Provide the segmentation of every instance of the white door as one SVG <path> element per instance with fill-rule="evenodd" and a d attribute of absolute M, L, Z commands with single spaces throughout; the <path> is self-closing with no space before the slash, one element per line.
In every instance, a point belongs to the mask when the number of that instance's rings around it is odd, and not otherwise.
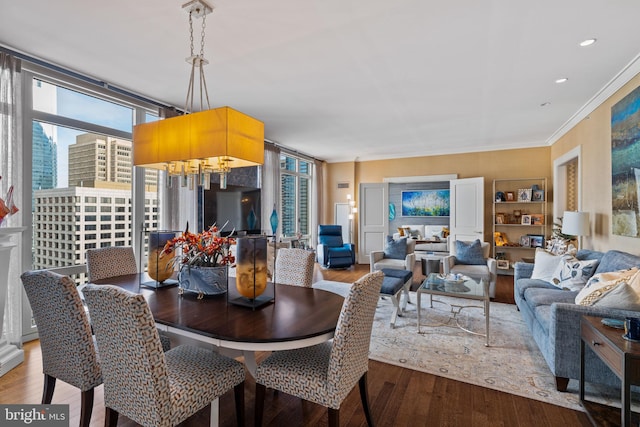
<path fill-rule="evenodd" d="M 374 250 L 382 250 L 384 247 L 385 238 L 388 233 L 388 183 L 362 183 L 359 188 L 359 221 L 358 264 L 369 264 L 369 253 Z"/>
<path fill-rule="evenodd" d="M 484 177 L 478 177 L 476 178 L 450 180 L 450 225 L 451 243 L 456 240 L 467 241 L 472 241 L 476 239 L 484 240 Z"/>

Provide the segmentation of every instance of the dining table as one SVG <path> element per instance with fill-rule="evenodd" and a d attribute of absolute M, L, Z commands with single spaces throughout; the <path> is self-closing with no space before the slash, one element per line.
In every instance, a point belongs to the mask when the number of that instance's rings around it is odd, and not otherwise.
<path fill-rule="evenodd" d="M 315 345 L 332 339 L 344 300 L 339 294 L 323 290 L 299 286 L 267 283 L 275 299 L 271 303 L 255 308 L 228 303 L 226 293 L 199 299 L 197 294 L 181 291 L 178 285 L 150 287 L 144 284 L 150 281 L 145 272 L 112 277 L 94 281 L 96 285 L 111 284 L 144 296 L 159 330 L 208 343 L 221 349 L 242 351 L 244 362 L 251 375 L 255 373 L 256 366 L 255 352 L 274 351 L 300 348 Z M 228 287 L 235 286 L 235 277 L 228 277 Z"/>

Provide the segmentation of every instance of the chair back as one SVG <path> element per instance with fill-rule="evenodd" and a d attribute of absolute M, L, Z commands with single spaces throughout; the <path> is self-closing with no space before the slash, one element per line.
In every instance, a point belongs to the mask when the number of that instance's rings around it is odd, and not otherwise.
<path fill-rule="evenodd" d="M 101 371 L 95 349 L 90 325 L 75 283 L 67 276 L 44 270 L 24 272 L 21 276 L 23 286 L 32 308 L 33 316 L 38 328 L 42 357 L 43 373 L 72 385 L 84 391 L 94 388 L 102 383 Z"/>
<path fill-rule="evenodd" d="M 275 279 L 276 283 L 281 284 L 294 285 L 308 287 L 312 286 L 315 258 L 314 253 L 303 249 L 293 248 L 286 248 L 277 251 L 275 274 Z"/>
<path fill-rule="evenodd" d="M 95 285 L 89 284 L 82 290 L 88 306 L 98 346 L 103 374 L 105 406 L 112 409 L 142 425 L 162 425 L 163 420 L 169 420 L 171 412 L 170 389 L 165 358 L 155 322 L 148 306 L 143 296 L 112 285 Z"/>
<path fill-rule="evenodd" d="M 353 284 L 343 304 L 335 332 L 332 346 L 328 370 L 328 388 L 331 395 L 340 397 L 338 401 L 342 400 L 350 391 L 368 369 L 368 357 L 373 320 L 378 301 L 384 275 L 381 270 L 367 274 Z"/>
<path fill-rule="evenodd" d="M 481 242 L 481 246 L 483 254 L 483 258 L 487 259 L 488 258 L 490 257 L 491 251 L 491 245 L 487 242 Z M 455 256 L 457 252 L 456 243 L 456 241 L 452 241 L 449 246 L 450 254 L 451 255 Z M 465 241 L 465 243 L 474 243 L 470 241 L 469 241 Z"/>
<path fill-rule="evenodd" d="M 342 229 L 341 225 L 318 225 L 318 243 L 331 247 L 338 247 L 343 245 L 342 233 Z"/>
<path fill-rule="evenodd" d="M 132 247 L 122 247 L 108 247 L 92 249 L 88 249 L 86 253 L 87 261 L 88 278 L 89 282 L 122 275 L 131 274 L 136 274 L 138 271 L 134 252 Z"/>

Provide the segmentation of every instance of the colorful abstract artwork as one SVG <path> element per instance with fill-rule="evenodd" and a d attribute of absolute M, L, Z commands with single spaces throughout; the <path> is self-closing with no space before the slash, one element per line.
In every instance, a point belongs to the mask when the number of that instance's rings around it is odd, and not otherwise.
<path fill-rule="evenodd" d="M 450 215 L 450 189 L 443 190 L 424 190 L 402 191 L 402 200 L 401 215 L 411 217 L 438 217 Z"/>
<path fill-rule="evenodd" d="M 640 214 L 638 201 L 640 197 L 640 86 L 613 106 L 611 112 L 611 125 L 612 135 L 611 139 L 612 179 L 612 234 L 633 237 L 640 237 L 638 233 L 640 226 Z"/>

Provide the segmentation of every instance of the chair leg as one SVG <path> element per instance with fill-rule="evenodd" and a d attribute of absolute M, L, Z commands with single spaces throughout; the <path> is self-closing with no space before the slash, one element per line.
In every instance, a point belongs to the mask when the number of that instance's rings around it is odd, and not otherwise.
<path fill-rule="evenodd" d="M 339 409 L 336 409 L 328 408 L 328 426 L 331 427 L 339 427 Z"/>
<path fill-rule="evenodd" d="M 52 398 L 54 391 L 56 382 L 56 378 L 46 374 L 44 376 L 44 380 L 42 400 L 41 404 L 51 404 Z"/>
<path fill-rule="evenodd" d="M 243 427 L 245 425 L 245 421 L 244 392 L 244 381 L 239 384 L 235 386 L 234 390 L 235 400 L 235 404 L 237 423 L 239 427 Z"/>
<path fill-rule="evenodd" d="M 373 427 L 373 423 L 368 402 L 367 372 L 365 372 L 362 376 L 359 381 L 359 386 L 362 403 L 365 414 L 366 419 L 369 427 Z"/>
<path fill-rule="evenodd" d="M 555 376 L 556 387 L 557 391 L 564 392 L 568 391 L 567 390 L 568 385 L 569 381 L 569 378 Z"/>
<path fill-rule="evenodd" d="M 254 422 L 255 427 L 262 427 L 262 421 L 264 409 L 264 403 L 266 388 L 263 384 L 256 383 L 255 394 Z"/>
<path fill-rule="evenodd" d="M 89 427 L 91 419 L 94 400 L 94 388 L 81 392 L 81 404 L 80 427 Z"/>
<path fill-rule="evenodd" d="M 119 413 L 116 411 L 112 409 L 107 407 L 106 409 L 105 407 L 105 427 L 116 427 L 117 425 Z"/>

